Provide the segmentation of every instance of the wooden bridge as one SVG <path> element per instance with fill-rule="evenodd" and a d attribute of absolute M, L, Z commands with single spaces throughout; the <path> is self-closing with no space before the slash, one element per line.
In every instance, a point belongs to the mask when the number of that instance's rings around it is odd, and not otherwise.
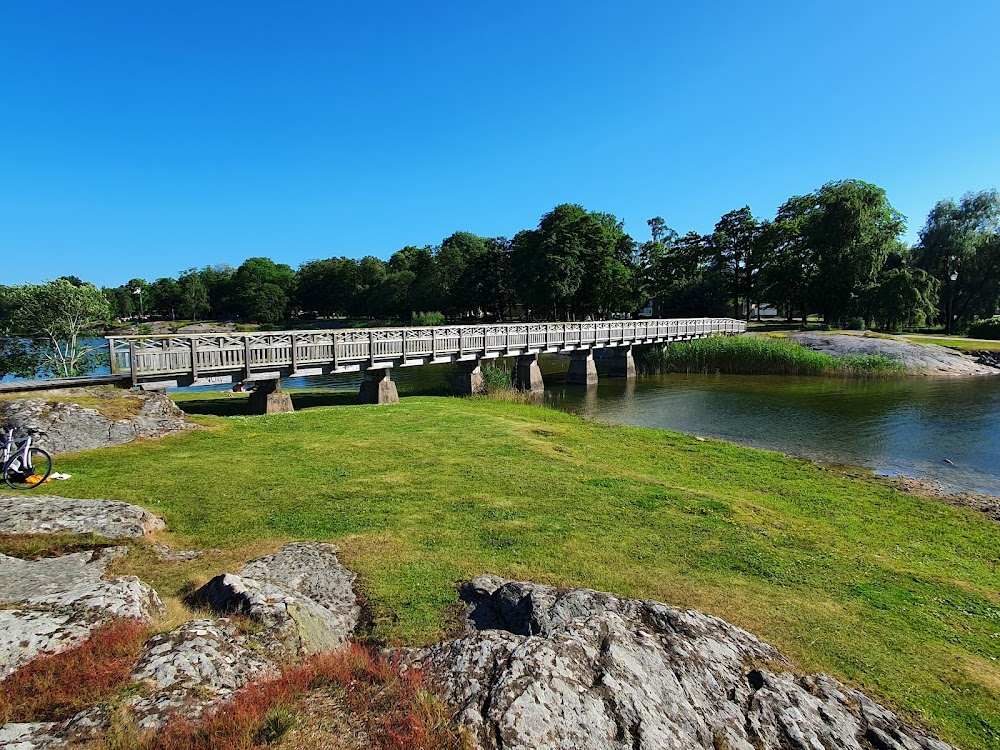
<path fill-rule="evenodd" d="M 251 408 L 256 411 L 281 411 L 291 402 L 277 384 L 282 377 L 365 372 L 361 393 L 362 402 L 385 403 L 396 400 L 395 386 L 390 379 L 391 368 L 443 363 L 460 363 L 455 392 L 472 393 L 482 389 L 481 360 L 516 356 L 515 387 L 538 392 L 544 388 L 537 360 L 540 353 L 569 353 L 573 358 L 568 376 L 569 382 L 590 384 L 598 380 L 593 354 L 595 349 L 611 349 L 611 375 L 634 377 L 633 346 L 689 340 L 719 334 L 745 333 L 746 322 L 727 318 L 690 318 L 549 323 L 355 329 L 251 333 L 108 337 L 112 376 L 127 377 L 131 383 L 147 390 L 249 381 L 257 385 Z"/>

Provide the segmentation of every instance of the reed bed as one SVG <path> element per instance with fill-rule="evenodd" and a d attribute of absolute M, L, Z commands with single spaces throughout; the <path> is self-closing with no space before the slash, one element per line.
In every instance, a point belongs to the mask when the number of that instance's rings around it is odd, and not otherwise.
<path fill-rule="evenodd" d="M 537 402 L 537 396 L 516 389 L 513 385 L 513 372 L 509 366 L 498 363 L 488 363 L 481 366 L 481 371 L 483 376 L 485 388 L 484 396 L 496 400 L 511 403 L 531 404 Z"/>
<path fill-rule="evenodd" d="M 897 359 L 881 355 L 853 355 L 837 356 L 815 351 L 781 338 L 750 336 L 718 336 L 660 347 L 650 347 L 637 355 L 637 366 L 643 374 L 661 374 L 683 372 L 766 375 L 842 376 L 865 378 L 885 378 L 906 375 L 906 366 Z"/>

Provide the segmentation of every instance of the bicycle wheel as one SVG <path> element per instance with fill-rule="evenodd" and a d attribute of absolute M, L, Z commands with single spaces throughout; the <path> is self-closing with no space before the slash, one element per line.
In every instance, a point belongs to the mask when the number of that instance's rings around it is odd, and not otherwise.
<path fill-rule="evenodd" d="M 3 474 L 6 484 L 13 489 L 20 490 L 29 490 L 42 484 L 47 480 L 52 470 L 52 460 L 48 453 L 39 448 L 31 447 L 28 451 L 28 466 L 22 466 L 17 456 L 5 465 Z"/>

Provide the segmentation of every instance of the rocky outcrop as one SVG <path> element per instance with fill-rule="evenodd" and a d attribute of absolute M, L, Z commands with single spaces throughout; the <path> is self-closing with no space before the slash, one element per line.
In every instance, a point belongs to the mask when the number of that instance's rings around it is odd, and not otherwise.
<path fill-rule="evenodd" d="M 277 664 L 228 619 L 213 620 L 192 620 L 169 632 L 158 635 L 148 641 L 132 675 L 132 680 L 146 685 L 150 694 L 130 701 L 129 708 L 138 726 L 143 729 L 159 729 L 170 716 L 182 712 L 187 717 L 197 716 L 206 708 L 232 695 L 235 691 L 251 682 L 273 676 L 278 672 Z"/>
<path fill-rule="evenodd" d="M 292 655 L 301 655 L 335 649 L 344 644 L 356 627 L 361 611 L 353 591 L 354 575 L 339 563 L 334 545 L 318 543 L 295 543 L 284 546 L 278 553 L 252 561 L 237 574 L 218 575 L 189 597 L 189 604 L 208 608 L 219 614 L 241 614 L 267 626 L 258 638 L 262 645 Z"/>
<path fill-rule="evenodd" d="M 846 355 L 882 355 L 898 360 L 905 365 L 909 374 L 939 377 L 962 377 L 999 374 L 1000 370 L 977 362 L 976 358 L 967 356 L 942 345 L 916 343 L 902 338 L 822 332 L 798 332 L 789 335 L 788 339 L 813 350 L 837 356 Z"/>
<path fill-rule="evenodd" d="M 975 357 L 978 364 L 994 368 L 1000 369 L 1000 351 L 989 350 L 971 352 L 970 354 Z"/>
<path fill-rule="evenodd" d="M 27 534 L 94 534 L 107 538 L 136 538 L 164 529 L 164 522 L 145 509 L 128 503 L 99 499 L 75 499 L 31 494 L 30 501 L 24 496 L 10 496 L 0 495 L 0 533 Z"/>
<path fill-rule="evenodd" d="M 134 576 L 124 576 L 111 579 L 104 578 L 109 564 L 128 551 L 122 546 L 32 561 L 0 555 L 0 625 L 0 680 L 41 653 L 56 653 L 85 640 L 92 630 L 104 623 L 109 617 L 132 618 L 148 621 L 163 611 L 163 605 L 155 591 Z"/>
<path fill-rule="evenodd" d="M 142 688 L 122 705 L 140 729 L 156 731 L 177 713 L 193 719 L 247 684 L 276 674 L 280 660 L 341 646 L 359 622 L 360 610 L 352 588 L 355 576 L 338 562 L 333 544 L 289 544 L 276 553 L 249 563 L 238 575 L 221 574 L 197 592 L 192 601 L 219 614 L 239 615 L 256 621 L 252 628 L 244 628 L 232 618 L 192 620 L 147 640 L 130 679 Z M 42 651 L 58 650 L 83 640 L 107 615 L 146 617 L 163 607 L 153 591 L 134 578 L 104 579 L 108 563 L 127 551 L 124 547 L 34 561 L 0 557 L 0 605 L 20 604 L 24 610 L 0 610 L 0 662 L 8 665 L 4 676 Z M 60 747 L 69 742 L 95 740 L 109 721 L 108 707 L 97 706 L 61 723 L 13 724 L 0 728 L 0 746 L 28 748 Z"/>
<path fill-rule="evenodd" d="M 799 675 L 779 652 L 748 633 L 717 618 L 651 601 L 629 600 L 589 590 L 568 590 L 483 576 L 466 585 L 462 595 L 469 605 L 470 630 L 464 637 L 408 655 L 407 664 L 423 667 L 459 708 L 460 718 L 485 748 L 499 750 L 538 749 L 649 750 L 671 748 L 811 750 L 830 747 L 858 750 L 946 750 L 950 747 L 901 722 L 899 718 L 860 693 L 825 675 Z"/>
<path fill-rule="evenodd" d="M 30 435 L 36 444 L 53 454 L 63 453 L 128 443 L 138 438 L 157 438 L 192 428 L 186 421 L 183 413 L 169 397 L 162 393 L 80 390 L 78 395 L 91 399 L 127 401 L 129 417 L 117 419 L 106 416 L 99 410 L 72 403 L 72 393 L 43 398 L 7 399 L 0 401 L 0 424 L 3 430 L 13 429 L 17 436 Z"/>

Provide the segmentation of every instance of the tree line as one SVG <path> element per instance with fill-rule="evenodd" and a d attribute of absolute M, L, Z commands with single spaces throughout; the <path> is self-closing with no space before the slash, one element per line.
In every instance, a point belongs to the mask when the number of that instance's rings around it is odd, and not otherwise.
<path fill-rule="evenodd" d="M 542 216 L 538 226 L 505 239 L 457 231 L 436 246 L 405 246 L 386 261 L 374 256 L 310 260 L 297 269 L 262 258 L 251 258 L 238 267 L 212 266 L 149 282 L 139 278 L 104 292 L 116 317 L 152 315 L 182 319 L 236 318 L 271 324 L 302 314 L 405 321 L 418 311 L 439 311 L 450 320 L 525 318 L 543 320 L 637 315 L 650 301 L 657 316 L 729 315 L 749 319 L 760 304 L 771 304 L 788 317 L 816 314 L 832 325 L 860 324 L 890 330 L 920 327 L 934 322 L 947 323 L 949 303 L 953 319 L 962 323 L 994 313 L 1000 300 L 1000 198 L 995 190 L 971 193 L 959 201 L 943 200 L 932 209 L 914 247 L 902 242 L 906 219 L 890 205 L 883 188 L 857 180 L 844 180 L 787 200 L 772 219 L 758 219 L 746 205 L 722 216 L 712 232 L 679 234 L 658 216 L 647 221 L 650 238 L 636 242 L 614 215 L 563 203 Z"/>
<path fill-rule="evenodd" d="M 648 220 L 649 239 L 636 241 L 616 216 L 570 204 L 558 205 L 542 216 L 537 226 L 504 239 L 457 231 L 436 246 L 406 246 L 386 260 L 373 256 L 309 260 L 296 269 L 263 257 L 250 258 L 237 268 L 217 264 L 148 282 L 137 277 L 117 287 L 99 290 L 72 276 L 47 284 L 0 288 L 0 322 L 7 337 L 55 342 L 64 334 L 43 325 L 37 311 L 65 304 L 88 311 L 81 317 L 92 321 L 149 317 L 184 320 L 233 319 L 269 324 L 307 316 L 409 321 L 416 313 L 434 311 L 455 322 L 488 319 L 568 320 L 636 316 L 650 303 L 656 316 L 730 316 L 749 319 L 766 302 L 789 318 L 819 314 L 829 325 L 900 330 L 938 323 L 949 328 L 995 314 L 1000 300 L 1000 197 L 994 189 L 936 203 L 912 247 L 902 241 L 907 219 L 891 206 L 882 187 L 858 180 L 842 180 L 787 200 L 770 220 L 755 217 L 748 205 L 724 214 L 710 233 L 678 233 L 659 216 Z"/>

